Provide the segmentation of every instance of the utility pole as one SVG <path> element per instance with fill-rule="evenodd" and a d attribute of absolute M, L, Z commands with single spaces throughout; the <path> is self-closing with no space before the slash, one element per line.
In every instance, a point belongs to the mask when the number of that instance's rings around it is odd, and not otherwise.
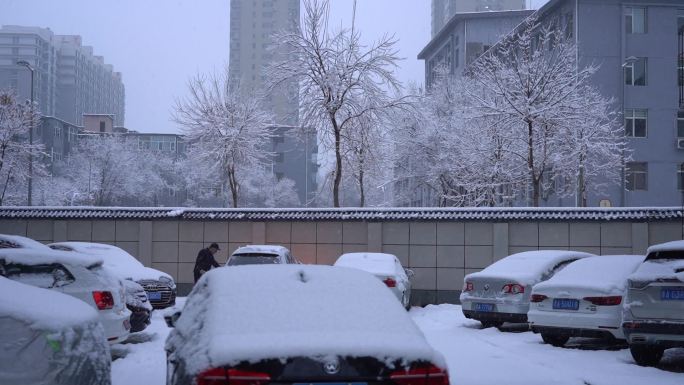
<path fill-rule="evenodd" d="M 31 75 L 31 89 L 30 93 L 31 111 L 31 121 L 29 129 L 29 165 L 28 186 L 28 190 L 27 205 L 32 207 L 32 190 L 33 168 L 33 146 L 34 112 L 34 69 L 26 60 L 21 60 L 16 62 L 17 65 L 25 67 L 30 71 Z"/>

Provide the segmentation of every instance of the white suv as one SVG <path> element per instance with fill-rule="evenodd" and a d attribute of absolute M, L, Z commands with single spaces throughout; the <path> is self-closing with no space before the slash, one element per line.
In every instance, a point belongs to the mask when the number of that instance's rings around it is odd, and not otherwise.
<path fill-rule="evenodd" d="M 130 312 L 126 307 L 124 289 L 119 280 L 104 272 L 102 265 L 102 260 L 88 256 L 46 249 L 32 248 L 5 248 L 0 250 L 0 273 L 9 279 L 33 286 L 61 292 L 84 301 L 98 311 L 99 320 L 104 327 L 105 335 L 110 344 L 120 342 L 128 338 L 130 327 Z"/>

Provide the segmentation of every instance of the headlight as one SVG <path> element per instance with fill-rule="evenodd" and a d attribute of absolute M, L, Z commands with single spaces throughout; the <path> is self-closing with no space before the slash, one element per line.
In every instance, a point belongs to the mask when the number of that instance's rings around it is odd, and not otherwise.
<path fill-rule="evenodd" d="M 173 279 L 170 278 L 165 276 L 161 276 L 158 280 L 172 287 L 175 286 Z"/>

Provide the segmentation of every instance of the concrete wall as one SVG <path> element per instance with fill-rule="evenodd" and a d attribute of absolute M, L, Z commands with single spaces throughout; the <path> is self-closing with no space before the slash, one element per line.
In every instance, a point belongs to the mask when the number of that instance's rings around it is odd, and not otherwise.
<path fill-rule="evenodd" d="M 27 236 L 45 243 L 60 241 L 87 241 L 109 243 L 125 249 L 146 265 L 169 273 L 178 281 L 181 292 L 188 290 L 192 282 L 192 271 L 197 252 L 211 242 L 217 242 L 222 247 L 216 259 L 222 264 L 237 247 L 248 244 L 278 244 L 288 247 L 303 263 L 332 264 L 341 253 L 360 251 L 381 251 L 397 255 L 404 266 L 414 270 L 415 303 L 453 302 L 457 301 L 465 274 L 478 271 L 508 254 L 536 249 L 573 249 L 599 254 L 643 254 L 649 245 L 682 238 L 684 230 L 680 221 L 628 222 L 584 221 L 566 222 L 531 221 L 491 222 L 444 221 L 440 222 L 418 221 L 383 222 L 345 221 L 271 222 L 167 220 L 20 220 L 0 219 L 0 233 Z"/>

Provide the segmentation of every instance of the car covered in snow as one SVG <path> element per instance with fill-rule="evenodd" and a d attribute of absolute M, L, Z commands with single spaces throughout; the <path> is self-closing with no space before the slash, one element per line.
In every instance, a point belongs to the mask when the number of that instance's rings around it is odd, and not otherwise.
<path fill-rule="evenodd" d="M 82 301 L 61 293 L 24 284 L 0 277 L 0 384 L 7 385 L 43 384 L 48 385 L 73 385 L 110 384 L 110 350 L 96 311 Z"/>
<path fill-rule="evenodd" d="M 449 385 L 444 358 L 432 348 L 406 312 L 378 279 L 359 270 L 311 265 L 261 265 L 214 269 L 203 275 L 192 290 L 181 313 L 173 317 L 173 328 L 166 342 L 168 385 L 212 384 L 310 384 L 314 383 L 345 384 Z"/>
<path fill-rule="evenodd" d="M 674 241 L 648 247 L 646 261 L 629 278 L 627 297 L 625 302 L 622 328 L 629 344 L 631 353 L 638 365 L 655 365 L 660 361 L 666 349 L 676 347 L 684 347 L 684 241 Z"/>
<path fill-rule="evenodd" d="M 0 249 L 35 249 L 44 250 L 49 248 L 48 246 L 29 238 L 21 236 L 2 234 L 0 234 Z"/>
<path fill-rule="evenodd" d="M 584 258 L 572 263 L 549 279 L 534 286 L 531 293 L 528 321 L 533 332 L 540 333 L 543 341 L 555 346 L 563 346 L 570 337 L 586 337 L 625 340 L 621 327 L 623 298 L 626 293 L 628 276 L 634 273 L 644 260 L 644 255 L 608 255 Z"/>
<path fill-rule="evenodd" d="M 463 312 L 466 318 L 474 319 L 480 321 L 484 327 L 499 326 L 505 322 L 522 323 L 527 322 L 527 315 L 530 305 L 530 293 L 533 286 L 552 277 L 556 273 L 572 262 L 582 258 L 593 256 L 592 254 L 582 252 L 561 250 L 540 250 L 523 252 L 510 255 L 492 264 L 480 272 L 472 273 L 465 276 L 463 289 L 460 298 Z"/>
<path fill-rule="evenodd" d="M 272 245 L 248 245 L 246 246 L 240 247 L 233 252 L 226 262 L 226 266 L 252 265 L 255 264 L 301 264 L 291 253 L 288 249 L 282 246 Z"/>
<path fill-rule="evenodd" d="M 334 264 L 334 266 L 352 268 L 362 270 L 372 274 L 381 280 L 394 294 L 406 309 L 410 309 L 410 302 L 412 287 L 411 279 L 414 274 L 412 270 L 404 269 L 397 257 L 395 255 L 383 253 L 357 252 L 359 253 L 347 253 L 340 256 Z"/>
<path fill-rule="evenodd" d="M 114 277 L 103 269 L 101 259 L 86 255 L 57 251 L 48 248 L 44 250 L 36 249 L 0 249 L 0 269 L 6 278 L 29 285 L 67 294 L 85 302 L 97 311 L 99 320 L 102 324 L 108 341 L 114 343 L 123 341 L 128 337 L 130 328 L 130 311 L 126 308 L 125 299 L 125 292 L 120 280 Z"/>
<path fill-rule="evenodd" d="M 47 245 L 53 249 L 74 252 L 96 256 L 102 259 L 106 268 L 123 280 L 131 280 L 136 282 L 143 287 L 152 306 L 156 309 L 166 308 L 173 305 L 175 302 L 177 290 L 174 279 L 168 274 L 153 268 L 146 267 L 134 257 L 125 251 L 118 247 L 106 244 L 82 242 L 60 242 Z"/>

